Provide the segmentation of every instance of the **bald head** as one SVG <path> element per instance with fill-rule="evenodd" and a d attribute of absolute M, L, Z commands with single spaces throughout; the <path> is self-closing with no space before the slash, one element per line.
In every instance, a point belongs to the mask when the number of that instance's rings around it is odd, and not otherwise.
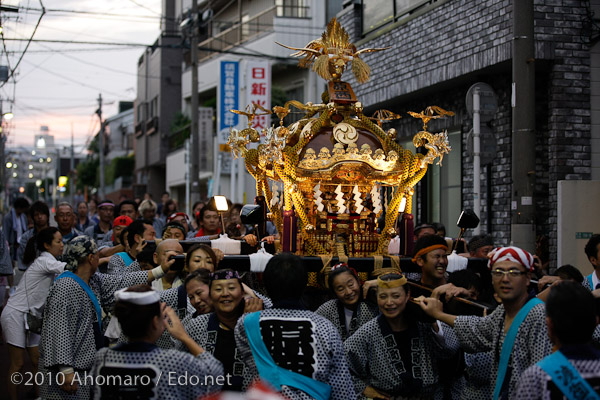
<path fill-rule="evenodd" d="M 167 239 L 161 241 L 158 245 L 154 254 L 154 262 L 159 265 L 166 261 L 170 256 L 175 255 L 179 255 L 183 254 L 183 249 L 181 245 L 178 240 L 172 239 Z"/>

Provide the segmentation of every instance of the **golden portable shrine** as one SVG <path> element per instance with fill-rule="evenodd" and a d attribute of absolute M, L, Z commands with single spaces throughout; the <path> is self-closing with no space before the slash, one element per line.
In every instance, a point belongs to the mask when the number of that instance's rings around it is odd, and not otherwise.
<path fill-rule="evenodd" d="M 425 146 L 427 154 L 416 154 L 396 143 L 396 131 L 392 129 L 384 130 L 382 124 L 401 117 L 387 110 L 380 110 L 370 117 L 363 114 L 363 106 L 357 99 L 349 83 L 340 80 L 349 62 L 358 84 L 369 81 L 370 68 L 359 56 L 366 53 L 386 50 L 378 48 L 358 50 L 349 40 L 348 32 L 333 18 L 321 38 L 312 41 L 304 48 L 285 47 L 297 51 L 291 56 L 300 57 L 299 66 L 311 69 L 328 82 L 328 90 L 322 94 L 322 104 L 304 103 L 292 100 L 281 106 L 275 106 L 272 111 L 279 119 L 279 126 L 265 129 L 260 133 L 251 127 L 254 116 L 272 113 L 256 104 L 250 105 L 245 111 L 230 110 L 248 117 L 249 127 L 242 130 L 231 129 L 228 143 L 235 158 L 244 157 L 247 170 L 256 179 L 257 195 L 265 197 L 271 217 L 281 237 L 281 251 L 290 251 L 302 255 L 329 255 L 359 257 L 388 254 L 388 243 L 398 233 L 397 220 L 400 213 L 403 220 L 410 220 L 414 187 L 426 173 L 428 166 L 438 157 L 440 166 L 444 155 L 451 150 L 445 131 L 435 134 L 429 132 L 427 126 L 431 120 L 454 114 L 432 105 L 420 113 L 408 112 L 411 116 L 422 120 L 424 128 L 413 137 L 414 147 Z M 304 113 L 303 118 L 289 126 L 284 126 L 284 119 L 290 112 L 292 106 Z M 384 211 L 385 215 L 383 226 L 378 226 L 378 219 Z M 389 188 L 387 197 L 382 195 L 382 188 Z M 282 191 L 277 183 L 283 183 Z"/>

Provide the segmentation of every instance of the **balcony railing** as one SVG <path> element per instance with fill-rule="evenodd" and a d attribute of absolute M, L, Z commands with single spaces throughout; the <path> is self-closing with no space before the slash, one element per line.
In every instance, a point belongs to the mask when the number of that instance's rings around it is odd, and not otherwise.
<path fill-rule="evenodd" d="M 273 21 L 276 15 L 276 6 L 267 9 L 248 20 L 241 23 L 237 22 L 231 27 L 204 41 L 199 43 L 198 60 L 200 62 L 204 61 L 214 56 L 220 52 L 228 50 L 249 40 L 260 34 L 273 31 Z"/>
<path fill-rule="evenodd" d="M 189 138 L 190 136 L 191 123 L 170 134 L 168 139 L 169 141 L 169 152 L 174 151 L 180 148 L 185 144 L 185 140 Z"/>
<path fill-rule="evenodd" d="M 146 134 L 152 134 L 159 129 L 158 122 L 158 117 L 154 116 L 156 117 L 154 117 L 146 122 Z"/>
<path fill-rule="evenodd" d="M 135 127 L 134 132 L 135 130 L 135 136 L 137 137 L 143 134 L 144 132 L 144 122 L 140 122 L 136 124 Z"/>

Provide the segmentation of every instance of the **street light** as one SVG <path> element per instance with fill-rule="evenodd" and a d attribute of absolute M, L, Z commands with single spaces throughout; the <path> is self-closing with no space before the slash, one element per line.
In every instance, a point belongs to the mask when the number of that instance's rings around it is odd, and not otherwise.
<path fill-rule="evenodd" d="M 5 120 L 9 121 L 13 119 L 14 115 L 12 112 L 7 112 L 2 115 Z"/>
<path fill-rule="evenodd" d="M 7 162 L 6 164 L 6 168 L 10 169 L 11 167 L 12 169 L 12 164 L 13 166 L 12 162 Z"/>
<path fill-rule="evenodd" d="M 223 216 L 223 213 L 228 211 L 229 206 L 228 208 L 227 198 L 221 195 L 217 195 L 213 197 L 215 202 L 215 206 L 219 215 L 221 219 L 222 225 L 223 230 L 222 233 L 225 234 L 225 228 Z"/>
<path fill-rule="evenodd" d="M 41 155 L 38 160 L 41 165 L 42 163 L 43 169 L 43 173 L 44 181 L 43 181 L 45 188 L 42 188 L 42 192 L 45 193 L 45 199 L 47 199 L 48 189 L 48 169 L 49 165 L 52 161 L 52 157 L 47 157 L 45 160 Z"/>

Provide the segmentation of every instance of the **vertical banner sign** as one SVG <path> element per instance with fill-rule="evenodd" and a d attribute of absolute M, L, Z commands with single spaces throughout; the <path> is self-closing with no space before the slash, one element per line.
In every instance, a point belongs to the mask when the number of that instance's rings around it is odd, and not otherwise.
<path fill-rule="evenodd" d="M 258 62 L 254 61 L 249 61 L 247 64 L 247 105 L 257 104 L 269 111 L 271 107 L 271 71 L 269 62 L 263 61 Z M 259 132 L 271 125 L 270 115 L 259 115 L 254 118 L 252 127 Z M 257 109 L 257 113 L 265 113 L 262 111 Z"/>
<path fill-rule="evenodd" d="M 238 126 L 239 116 L 229 111 L 232 109 L 239 109 L 239 63 L 235 61 L 221 61 L 220 78 L 220 83 L 218 87 L 218 140 L 219 150 L 222 154 L 221 173 L 229 173 L 231 160 L 231 155 L 226 144 L 229 134 L 229 128 Z"/>

